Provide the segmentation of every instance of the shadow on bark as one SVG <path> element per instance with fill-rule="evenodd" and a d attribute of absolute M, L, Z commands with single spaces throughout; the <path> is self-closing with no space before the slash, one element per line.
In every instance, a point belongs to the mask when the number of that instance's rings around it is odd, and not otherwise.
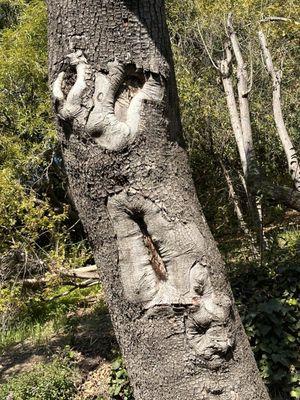
<path fill-rule="evenodd" d="M 156 48 L 163 57 L 170 62 L 172 59 L 171 55 L 170 46 L 165 46 L 165 41 L 168 36 L 163 34 L 162 33 L 161 29 L 154 29 L 153 22 L 150 15 L 155 15 L 155 13 L 161 14 L 165 14 L 165 9 L 164 2 L 160 0 L 151 1 L 143 0 L 134 1 L 128 0 L 123 0 L 124 4 L 129 11 L 135 14 L 135 15 L 139 20 L 142 25 L 146 28 L 148 34 L 154 43 Z M 166 33 L 167 26 L 163 23 L 163 29 Z M 144 9 L 149 9 L 149 13 L 140 11 L 142 10 L 144 11 Z M 161 22 L 164 23 L 163 19 Z"/>

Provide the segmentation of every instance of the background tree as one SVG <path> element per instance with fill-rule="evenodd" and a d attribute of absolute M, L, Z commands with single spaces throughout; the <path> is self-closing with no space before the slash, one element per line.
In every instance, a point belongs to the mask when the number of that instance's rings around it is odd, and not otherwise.
<path fill-rule="evenodd" d="M 279 170 L 284 171 L 286 161 L 278 137 L 272 113 L 272 104 L 261 57 L 257 32 L 260 27 L 260 21 L 267 15 L 283 15 L 280 2 L 267 3 L 262 9 L 260 3 L 255 1 L 241 1 L 233 5 L 223 2 L 218 4 L 212 3 L 208 5 L 201 1 L 191 1 L 186 4 L 184 12 L 180 5 L 172 3 L 171 12 L 172 23 L 171 35 L 174 39 L 175 55 L 181 61 L 177 63 L 179 75 L 179 91 L 182 104 L 192 103 L 194 112 L 183 113 L 183 122 L 187 128 L 187 136 L 191 154 L 195 154 L 195 167 L 202 171 L 207 169 L 213 171 L 220 168 L 214 153 L 220 154 L 234 175 L 233 179 L 239 194 L 242 190 L 238 175 L 233 171 L 241 171 L 240 162 L 232 151 L 234 149 L 232 132 L 229 117 L 226 113 L 226 99 L 218 100 L 225 95 L 213 68 L 208 68 L 211 63 L 203 43 L 203 38 L 213 59 L 221 60 L 224 46 L 226 21 L 229 11 L 234 14 L 235 24 L 234 28 L 240 40 L 244 61 L 250 78 L 251 64 L 254 71 L 252 89 L 250 96 L 253 143 L 258 164 L 268 177 L 271 185 L 285 184 L 290 181 L 290 188 L 294 184 L 289 176 L 278 174 Z M 298 86 L 294 78 L 298 70 L 297 53 L 294 46 L 298 36 L 298 26 L 289 21 L 285 26 L 276 24 L 267 25 L 267 34 L 270 41 L 270 47 L 274 49 L 274 60 L 281 66 L 281 60 L 284 56 L 285 73 L 284 83 L 282 83 L 284 112 L 287 128 L 294 143 L 299 143 L 298 130 L 299 122 L 293 111 L 295 99 L 298 95 Z M 290 0 L 287 4 L 286 14 L 296 20 L 299 12 L 298 4 Z M 222 178 L 215 183 L 216 202 L 222 202 L 221 187 L 224 183 Z M 194 101 L 187 94 L 186 86 L 196 94 Z M 211 216 L 212 220 L 218 218 L 218 214 L 214 211 Z M 208 169 L 207 157 L 214 166 Z M 198 173 L 197 178 L 200 182 L 203 174 Z M 207 202 L 207 213 L 209 209 L 211 202 Z M 269 112 L 264 112 L 267 104 Z M 204 208 L 206 204 L 204 197 L 203 202 Z M 203 19 L 202 15 L 210 15 Z M 204 185 L 209 182 L 205 179 Z M 292 67 L 294 74 L 290 73 Z M 267 211 L 266 220 L 269 218 Z M 220 211 L 224 209 L 220 206 Z M 197 151 L 201 148 L 202 152 Z"/>

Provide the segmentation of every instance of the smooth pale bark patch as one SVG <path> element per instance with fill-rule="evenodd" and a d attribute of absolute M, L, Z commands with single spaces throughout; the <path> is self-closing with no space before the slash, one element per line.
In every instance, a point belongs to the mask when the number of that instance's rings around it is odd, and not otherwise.
<path fill-rule="evenodd" d="M 134 191 L 117 194 L 108 200 L 108 210 L 117 236 L 121 277 L 125 296 L 130 302 L 142 304 L 145 310 L 151 309 L 151 316 L 160 311 L 159 307 L 172 306 L 176 307 L 181 306 L 186 316 L 185 332 L 188 342 L 198 356 L 204 359 L 210 367 L 215 367 L 221 364 L 222 360 L 234 346 L 235 338 L 233 327 L 232 300 L 226 295 L 215 291 L 211 283 L 209 269 L 203 257 L 205 250 L 205 241 L 196 224 L 192 222 L 185 224 L 169 217 L 167 213 L 149 199 L 143 197 Z"/>
<path fill-rule="evenodd" d="M 119 151 L 132 143 L 137 135 L 140 121 L 141 108 L 144 101 L 162 101 L 164 96 L 163 79 L 159 74 L 137 70 L 133 64 L 122 64 L 116 61 L 108 63 L 107 72 L 96 72 L 94 78 L 94 94 L 90 100 L 84 105 L 84 95 L 88 88 L 88 82 L 91 78 L 91 69 L 83 53 L 79 51 L 68 55 L 71 65 L 76 67 L 76 80 L 66 97 L 63 91 L 65 72 L 60 72 L 53 84 L 52 89 L 53 98 L 57 105 L 58 116 L 64 121 L 75 122 L 78 127 L 85 130 L 88 135 L 92 136 L 98 145 L 108 150 Z M 131 95 L 133 86 L 136 92 Z M 127 100 L 124 101 L 125 93 L 127 92 Z M 126 79 L 131 76 L 132 82 Z"/>

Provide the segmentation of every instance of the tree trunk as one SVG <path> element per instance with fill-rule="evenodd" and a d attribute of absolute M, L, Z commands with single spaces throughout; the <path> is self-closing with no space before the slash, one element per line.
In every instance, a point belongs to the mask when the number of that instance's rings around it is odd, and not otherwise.
<path fill-rule="evenodd" d="M 219 162 L 223 171 L 224 176 L 226 181 L 229 195 L 230 200 L 231 199 L 238 222 L 241 230 L 249 240 L 250 241 L 253 253 L 256 257 L 258 254 L 258 252 L 256 248 L 256 243 L 255 239 L 252 234 L 251 230 L 248 227 L 243 215 L 238 196 L 234 188 L 233 182 L 229 173 L 225 165 L 221 159 L 219 159 Z"/>
<path fill-rule="evenodd" d="M 232 295 L 224 274 L 224 266 L 206 223 L 197 200 L 185 152 L 181 147 L 181 134 L 175 80 L 162 0 L 104 0 L 68 1 L 48 0 L 49 24 L 50 77 L 66 169 L 73 198 L 93 248 L 114 326 L 133 386 L 136 400 L 162 400 L 173 399 L 263 400 L 269 397 L 259 375 L 249 344 L 233 302 Z"/>
<path fill-rule="evenodd" d="M 240 122 L 242 130 L 244 142 L 244 146 L 247 162 L 247 172 L 246 176 L 248 180 L 253 175 L 257 175 L 256 167 L 252 164 L 255 157 L 254 152 L 251 122 L 249 100 L 249 95 L 250 91 L 248 86 L 249 84 L 248 74 L 247 70 L 247 66 L 244 61 L 238 38 L 232 24 L 232 15 L 230 14 L 227 20 L 227 32 L 230 39 L 233 51 L 236 59 L 237 67 L 237 84 L 239 105 L 240 115 Z"/>
<path fill-rule="evenodd" d="M 246 156 L 246 148 L 244 144 L 244 140 L 242 127 L 241 123 L 240 116 L 235 97 L 233 86 L 231 70 L 232 54 L 228 44 L 226 41 L 224 48 L 224 59 L 220 63 L 220 72 L 225 94 L 228 109 L 231 123 L 236 142 L 238 149 L 240 159 L 242 166 L 244 176 L 246 177 L 248 172 L 248 160 Z"/>
<path fill-rule="evenodd" d="M 274 118 L 278 134 L 285 152 L 286 157 L 288 165 L 288 169 L 291 176 L 293 180 L 296 190 L 300 192 L 300 165 L 298 159 L 297 154 L 291 139 L 286 128 L 283 116 L 281 104 L 281 71 L 276 71 L 274 67 L 271 54 L 268 48 L 266 39 L 264 34 L 261 29 L 258 34 L 263 56 L 267 70 L 272 79 L 273 87 L 273 108 Z"/>
<path fill-rule="evenodd" d="M 224 58 L 220 64 L 220 71 L 230 117 L 233 130 L 238 148 L 240 158 L 246 183 L 245 187 L 250 214 L 259 235 L 260 248 L 264 247 L 262 211 L 261 197 L 257 195 L 257 189 L 255 185 L 259 174 L 256 164 L 253 142 L 252 133 L 249 101 L 248 96 L 250 91 L 248 87 L 248 77 L 247 68 L 244 62 L 238 38 L 233 28 L 231 14 L 229 14 L 227 21 L 227 31 L 235 57 L 237 65 L 237 86 L 239 105 L 239 110 L 236 103 L 231 74 L 232 53 L 228 42 L 225 43 L 224 50 Z"/>
<path fill-rule="evenodd" d="M 273 79 L 273 99 L 274 117 L 277 129 L 284 148 L 289 165 L 289 171 L 295 183 L 296 191 L 283 186 L 274 186 L 269 182 L 268 178 L 263 178 L 258 169 L 253 144 L 249 100 L 248 75 L 238 38 L 234 29 L 231 14 L 229 14 L 227 21 L 227 31 L 236 60 L 237 71 L 239 110 L 236 103 L 232 81 L 232 70 L 231 65 L 232 59 L 231 50 L 226 42 L 224 48 L 224 58 L 219 64 L 219 69 L 224 89 L 232 127 L 235 137 L 243 170 L 245 181 L 245 189 L 249 202 L 250 211 L 254 218 L 254 222 L 258 221 L 262 245 L 264 241 L 262 219 L 262 206 L 260 197 L 256 196 L 257 192 L 262 193 L 265 198 L 275 203 L 283 204 L 287 207 L 300 211 L 300 197 L 298 189 L 299 185 L 300 175 L 299 165 L 296 153 L 285 127 L 281 109 L 280 94 L 280 75 L 274 71 L 271 56 L 263 42 L 262 32 L 259 33 L 261 43 L 267 68 Z"/>

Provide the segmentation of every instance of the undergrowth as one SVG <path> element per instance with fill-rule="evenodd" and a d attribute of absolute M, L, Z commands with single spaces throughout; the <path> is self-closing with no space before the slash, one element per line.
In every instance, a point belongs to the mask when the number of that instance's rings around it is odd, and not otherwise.
<path fill-rule="evenodd" d="M 39 364 L 32 369 L 32 371 L 22 373 L 14 377 L 10 378 L 8 382 L 0 386 L 0 400 L 5 400 L 9 399 L 18 400 L 70 400 L 75 396 L 77 383 L 79 377 L 77 369 L 66 359 L 57 358 L 48 364 Z"/>
<path fill-rule="evenodd" d="M 119 400 L 134 400 L 133 391 L 130 385 L 128 374 L 122 357 L 118 357 L 113 363 L 112 366 L 109 392 L 112 399 Z"/>
<path fill-rule="evenodd" d="M 81 289 L 77 289 L 65 295 L 63 293 L 68 292 L 71 288 L 67 286 L 62 286 L 50 289 L 47 292 L 43 291 L 37 292 L 26 297 L 22 297 L 23 302 L 21 310 L 10 322 L 8 326 L 3 326 L 0 332 L 0 351 L 12 345 L 30 338 L 30 341 L 34 344 L 38 344 L 45 343 L 53 335 L 57 333 L 61 330 L 67 330 L 69 326 L 68 313 L 75 310 L 79 305 L 83 306 L 88 297 L 99 292 L 99 286 L 97 285 L 90 288 Z M 5 288 L 1 292 L 2 297 L 0 304 L 5 302 Z M 13 307 L 11 304 L 5 304 L 8 306 Z M 21 301 L 21 295 L 19 292 L 19 298 Z"/>
<path fill-rule="evenodd" d="M 298 360 L 300 316 L 299 303 L 299 277 L 300 267 L 299 263 L 300 233 L 297 229 L 288 229 L 280 228 L 270 232 L 267 236 L 268 248 L 264 253 L 261 265 L 256 261 L 251 260 L 251 255 L 239 242 L 228 248 L 222 244 L 223 251 L 226 256 L 232 287 L 242 320 L 247 333 L 262 376 L 268 386 L 273 400 L 277 399 L 300 398 L 300 377 L 297 372 Z"/>

